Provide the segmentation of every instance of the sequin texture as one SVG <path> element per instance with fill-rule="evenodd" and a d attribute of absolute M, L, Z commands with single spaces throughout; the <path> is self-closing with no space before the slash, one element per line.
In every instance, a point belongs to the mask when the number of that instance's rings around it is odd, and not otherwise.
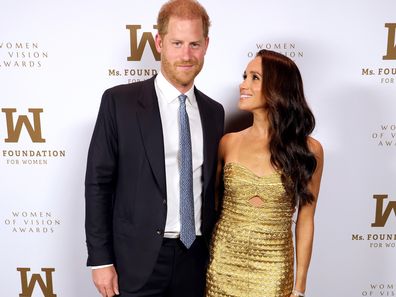
<path fill-rule="evenodd" d="M 293 287 L 293 266 L 294 252 L 291 228 L 294 209 L 291 199 L 286 198 L 280 174 L 276 172 L 267 176 L 260 177 L 239 163 L 227 163 L 224 167 L 224 184 L 225 188 L 222 213 L 214 231 L 211 247 L 211 257 L 207 275 L 207 297 L 289 297 Z M 251 204 L 252 197 L 259 197 L 262 202 L 259 207 Z"/>

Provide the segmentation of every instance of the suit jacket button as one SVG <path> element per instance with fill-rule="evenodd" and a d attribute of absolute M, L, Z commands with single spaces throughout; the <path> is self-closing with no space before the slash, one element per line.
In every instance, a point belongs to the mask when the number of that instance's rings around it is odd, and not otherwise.
<path fill-rule="evenodd" d="M 163 203 L 165 206 L 167 202 L 166 199 L 163 199 Z"/>
<path fill-rule="evenodd" d="M 156 233 L 159 235 L 162 235 L 162 230 L 158 229 L 157 229 Z"/>

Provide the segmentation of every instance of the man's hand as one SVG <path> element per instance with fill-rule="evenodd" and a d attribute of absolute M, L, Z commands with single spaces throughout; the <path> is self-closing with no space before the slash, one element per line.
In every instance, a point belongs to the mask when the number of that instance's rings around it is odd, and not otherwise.
<path fill-rule="evenodd" d="M 109 267 L 100 268 L 96 269 L 92 269 L 92 275 L 93 281 L 96 287 L 100 293 L 103 297 L 112 297 L 116 295 L 119 295 L 118 284 L 118 278 L 117 273 L 113 265 Z"/>

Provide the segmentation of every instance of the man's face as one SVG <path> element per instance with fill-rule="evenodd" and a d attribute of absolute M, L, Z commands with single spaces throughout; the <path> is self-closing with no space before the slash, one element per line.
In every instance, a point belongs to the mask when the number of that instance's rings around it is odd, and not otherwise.
<path fill-rule="evenodd" d="M 161 70 L 166 79 L 181 92 L 184 93 L 192 87 L 194 79 L 202 69 L 209 39 L 204 37 L 202 23 L 202 19 L 183 19 L 171 17 L 168 24 L 167 33 L 163 36 L 156 35 L 156 49 L 161 55 Z"/>

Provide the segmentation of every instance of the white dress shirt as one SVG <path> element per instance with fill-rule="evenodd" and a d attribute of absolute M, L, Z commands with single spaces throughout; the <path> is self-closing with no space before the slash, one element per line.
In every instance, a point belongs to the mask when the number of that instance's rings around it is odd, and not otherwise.
<path fill-rule="evenodd" d="M 166 79 L 160 71 L 155 80 L 155 86 L 161 118 L 164 143 L 165 162 L 167 197 L 167 217 L 165 229 L 165 237 L 177 237 L 180 233 L 180 191 L 179 144 L 179 110 L 180 102 L 178 97 L 181 93 L 170 83 Z M 202 124 L 193 86 L 190 90 L 185 93 L 187 97 L 186 104 L 186 108 L 189 120 L 191 138 L 192 152 L 193 180 L 194 208 L 196 235 L 201 235 L 201 218 L 202 196 L 202 190 L 203 140 Z"/>

